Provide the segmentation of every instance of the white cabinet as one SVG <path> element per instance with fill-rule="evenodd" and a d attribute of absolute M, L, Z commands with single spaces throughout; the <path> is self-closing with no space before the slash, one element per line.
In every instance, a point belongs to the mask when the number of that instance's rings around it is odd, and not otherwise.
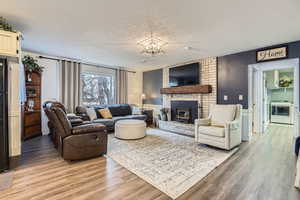
<path fill-rule="evenodd" d="M 265 78 L 266 82 L 266 88 L 270 89 L 274 89 L 278 88 L 276 86 L 274 71 L 267 71 L 265 72 L 266 76 Z"/>
<path fill-rule="evenodd" d="M 8 94 L 9 92 L 8 99 L 9 104 L 8 106 L 9 140 L 9 155 L 10 157 L 17 156 L 21 155 L 21 113 L 20 92 L 19 94 L 20 86 L 20 64 L 15 60 L 17 59 L 8 59 L 8 68 L 9 66 L 8 75 L 8 89 L 9 87 Z"/>
<path fill-rule="evenodd" d="M 284 87 L 279 85 L 280 80 L 283 80 L 286 76 L 289 79 L 293 80 L 293 72 L 291 71 L 286 72 L 282 70 L 281 71 L 277 70 L 274 70 L 270 71 L 266 71 L 265 74 L 266 88 L 269 89 L 274 89 L 289 88 L 293 88 L 293 87 L 292 83 L 289 87 Z"/>
<path fill-rule="evenodd" d="M 298 156 L 297 169 L 295 170 L 297 170 L 296 174 L 295 187 L 298 187 L 296 188 L 300 189 L 300 156 Z"/>
<path fill-rule="evenodd" d="M 0 30 L 0 55 L 7 56 L 15 57 L 19 57 L 20 51 L 20 34 L 18 33 L 16 33 L 5 31 Z"/>

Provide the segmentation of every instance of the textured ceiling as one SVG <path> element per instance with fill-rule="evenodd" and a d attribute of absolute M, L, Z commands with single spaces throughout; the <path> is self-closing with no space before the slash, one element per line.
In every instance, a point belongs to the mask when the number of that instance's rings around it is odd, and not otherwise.
<path fill-rule="evenodd" d="M 47 54 L 75 58 L 106 65 L 133 67 L 140 69 L 176 64 L 209 56 L 219 56 L 285 42 L 300 40 L 300 0 L 227 0 L 223 1 L 217 0 L 166 0 L 162 1 L 154 0 L 129 0 L 125 1 L 115 0 L 46 0 L 18 0 L 1 0 L 0 12 L 16 29 L 21 31 L 25 37 L 22 48 Z M 155 35 L 169 43 L 165 49 L 166 54 L 155 57 L 151 57 L 140 54 L 141 48 L 135 43 L 148 35 L 152 30 Z M 191 46 L 190 50 L 185 50 L 185 46 Z"/>

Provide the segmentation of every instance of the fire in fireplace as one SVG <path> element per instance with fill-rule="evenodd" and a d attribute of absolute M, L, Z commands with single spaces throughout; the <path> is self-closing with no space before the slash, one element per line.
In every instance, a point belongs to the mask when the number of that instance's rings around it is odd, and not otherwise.
<path fill-rule="evenodd" d="M 191 119 L 190 110 L 187 108 L 177 108 L 176 111 L 176 121 L 187 123 L 189 123 L 190 119 Z"/>

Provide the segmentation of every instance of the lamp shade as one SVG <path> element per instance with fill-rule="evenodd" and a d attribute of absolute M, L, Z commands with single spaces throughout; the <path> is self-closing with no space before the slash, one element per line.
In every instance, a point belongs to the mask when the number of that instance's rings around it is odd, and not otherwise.
<path fill-rule="evenodd" d="M 145 99 L 146 97 L 147 96 L 143 93 L 142 95 L 141 93 L 141 99 Z"/>

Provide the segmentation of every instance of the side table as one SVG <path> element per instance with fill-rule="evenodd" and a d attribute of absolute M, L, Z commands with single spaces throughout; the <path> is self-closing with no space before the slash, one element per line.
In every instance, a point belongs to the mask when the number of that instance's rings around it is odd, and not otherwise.
<path fill-rule="evenodd" d="M 144 109 L 143 111 L 142 109 L 142 114 L 143 114 L 147 116 L 146 120 L 147 126 L 151 126 L 153 123 L 153 110 L 151 109 Z"/>

